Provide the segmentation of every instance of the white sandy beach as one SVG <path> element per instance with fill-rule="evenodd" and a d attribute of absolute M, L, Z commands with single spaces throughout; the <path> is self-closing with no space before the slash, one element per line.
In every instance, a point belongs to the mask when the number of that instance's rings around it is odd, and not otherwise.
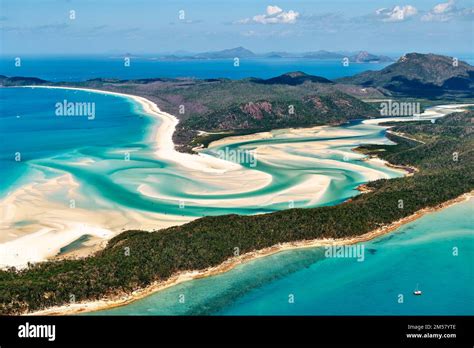
<path fill-rule="evenodd" d="M 77 207 L 71 209 L 68 205 L 69 199 L 77 199 L 80 195 L 77 191 L 78 185 L 69 173 L 41 183 L 34 183 L 23 186 L 11 193 L 0 202 L 0 215 L 1 219 L 0 232 L 0 266 L 7 266 L 24 267 L 27 262 L 37 262 L 53 257 L 58 254 L 61 248 L 69 244 L 85 234 L 92 236 L 95 243 L 88 248 L 89 252 L 95 251 L 99 247 L 104 246 L 103 242 L 111 238 L 119 232 L 128 229 L 155 230 L 157 225 L 163 228 L 184 223 L 190 220 L 181 217 L 161 214 L 154 214 L 122 210 L 118 207 L 114 209 L 94 210 Z M 64 203 L 46 199 L 45 195 L 62 191 L 65 187 L 69 190 Z M 19 221 L 38 221 L 36 223 L 19 226 L 15 223 Z"/>
<path fill-rule="evenodd" d="M 92 239 L 81 252 L 81 256 L 101 248 L 108 239 L 127 229 L 155 230 L 192 221 L 195 217 L 138 211 L 117 206 L 102 209 L 70 208 L 67 203 L 69 199 L 81 199 L 80 185 L 69 173 L 58 177 L 20 187 L 0 201 L 0 267 L 10 266 L 23 267 L 29 262 L 36 262 L 55 257 L 62 248 L 87 233 Z M 176 152 L 172 139 L 178 121 L 176 117 L 160 110 L 156 104 L 145 98 L 119 93 L 82 88 L 37 86 L 29 88 L 55 88 L 80 90 L 129 98 L 138 103 L 147 114 L 158 119 L 159 124 L 153 134 L 156 157 L 177 164 L 189 177 L 206 185 L 184 189 L 189 194 L 202 195 L 202 198 L 188 200 L 189 204 L 235 208 L 259 205 L 264 206 L 293 201 L 307 201 L 308 205 L 315 204 L 322 198 L 331 181 L 329 177 L 309 173 L 298 183 L 277 193 L 271 193 L 234 199 L 207 199 L 206 195 L 225 195 L 247 193 L 264 188 L 272 183 L 272 176 L 260 171 L 246 168 L 234 163 L 201 153 L 197 155 Z M 294 151 L 328 151 L 330 145 L 345 143 L 342 139 L 329 142 L 291 144 L 291 152 L 285 144 L 258 147 L 257 152 L 259 161 L 276 164 L 297 166 L 305 162 L 315 167 L 322 165 L 358 172 L 369 181 L 388 177 L 383 171 L 332 159 L 319 159 L 295 155 Z M 301 137 L 312 136 L 316 133 L 329 137 L 338 137 L 344 132 L 324 126 L 305 129 L 290 129 L 222 139 L 209 145 L 213 147 L 244 141 L 270 138 L 283 133 L 289 137 Z M 138 186 L 138 194 L 160 199 L 177 199 L 160 192 L 150 185 L 143 184 Z M 436 109 L 436 115 L 457 111 L 462 106 L 441 106 Z M 350 151 L 340 151 L 340 155 L 346 155 L 353 159 L 365 157 Z M 60 202 L 47 198 L 58 193 L 65 195 L 65 202 Z M 86 159 L 77 164 L 83 166 L 91 165 L 93 161 Z M 18 222 L 31 222 L 22 226 Z M 376 163 L 382 168 L 385 163 Z M 347 129 L 345 135 L 351 135 Z M 212 186 L 212 192 L 206 186 Z"/>
<path fill-rule="evenodd" d="M 77 239 L 86 233 L 96 238 L 97 242 L 88 248 L 91 253 L 104 245 L 103 241 L 106 241 L 118 233 L 128 229 L 155 230 L 185 223 L 195 218 L 165 214 L 141 212 L 117 208 L 104 210 L 91 210 L 78 208 L 70 209 L 66 202 L 53 202 L 47 199 L 46 195 L 58 192 L 67 186 L 69 191 L 68 199 L 76 199 L 78 194 L 76 190 L 79 185 L 70 175 L 66 174 L 48 181 L 24 186 L 12 192 L 0 202 L 0 214 L 2 222 L 0 226 L 0 267 L 12 266 L 23 267 L 29 262 L 42 261 L 57 255 L 61 248 Z M 247 186 L 249 191 L 267 185 L 271 180 L 271 176 L 255 171 L 251 174 L 239 165 L 206 155 L 198 155 L 185 154 L 175 151 L 172 136 L 178 121 L 174 116 L 160 111 L 156 104 L 144 98 L 125 94 L 82 88 L 43 86 L 32 86 L 24 88 L 56 88 L 85 91 L 119 96 L 129 98 L 140 104 L 145 112 L 159 120 L 159 124 L 154 135 L 157 157 L 171 161 L 201 175 L 203 181 L 207 175 L 223 187 L 234 186 L 228 193 L 237 193 Z M 224 178 L 220 180 L 214 175 L 231 171 L 233 186 Z M 19 227 L 16 223 L 23 221 L 37 221 L 37 223 Z M 78 165 L 87 165 L 94 161 L 84 160 Z M 253 187 L 248 187 L 249 182 Z"/>

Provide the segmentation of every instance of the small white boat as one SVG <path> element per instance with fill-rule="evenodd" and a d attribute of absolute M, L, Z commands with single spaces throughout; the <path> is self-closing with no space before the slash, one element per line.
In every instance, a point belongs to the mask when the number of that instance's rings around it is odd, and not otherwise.
<path fill-rule="evenodd" d="M 422 295 L 422 291 L 418 289 L 418 283 L 417 286 L 413 293 L 415 295 Z"/>

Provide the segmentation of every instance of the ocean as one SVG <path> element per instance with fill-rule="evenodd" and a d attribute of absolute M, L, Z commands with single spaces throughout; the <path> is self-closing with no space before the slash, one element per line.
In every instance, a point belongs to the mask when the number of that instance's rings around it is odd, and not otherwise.
<path fill-rule="evenodd" d="M 379 70 L 390 63 L 354 63 L 344 67 L 340 60 L 286 59 L 273 59 L 257 58 L 241 59 L 238 67 L 234 66 L 234 59 L 198 60 L 186 60 L 172 61 L 155 59 L 151 57 L 131 58 L 130 66 L 126 68 L 122 57 L 51 57 L 45 56 L 35 57 L 27 56 L 21 57 L 21 67 L 15 67 L 15 57 L 0 57 L 0 74 L 8 76 L 21 76 L 36 77 L 52 81 L 81 81 L 96 78 L 116 78 L 120 79 L 193 77 L 202 79 L 213 78 L 223 78 L 238 79 L 251 77 L 264 78 L 274 77 L 292 71 L 302 71 L 308 74 L 322 76 L 331 79 L 353 75 L 368 70 Z"/>
<path fill-rule="evenodd" d="M 302 71 L 306 73 L 331 79 L 354 75 L 369 70 L 379 70 L 392 63 L 389 62 L 379 63 L 351 63 L 347 66 L 343 65 L 340 60 L 328 60 L 285 58 L 276 59 L 266 58 L 249 58 L 241 59 L 239 66 L 234 66 L 234 59 L 196 60 L 181 60 L 177 61 L 163 60 L 152 57 L 131 57 L 130 66 L 125 67 L 123 57 L 109 56 L 64 56 L 60 57 L 44 56 L 21 56 L 21 67 L 15 66 L 15 56 L 0 56 L 0 75 L 35 77 L 51 81 L 81 81 L 97 78 L 110 78 L 125 79 L 190 77 L 203 79 L 214 78 L 220 78 L 239 79 L 252 77 L 261 78 L 269 78 L 293 71 Z M 474 65 L 474 57 L 461 55 L 459 59 Z"/>

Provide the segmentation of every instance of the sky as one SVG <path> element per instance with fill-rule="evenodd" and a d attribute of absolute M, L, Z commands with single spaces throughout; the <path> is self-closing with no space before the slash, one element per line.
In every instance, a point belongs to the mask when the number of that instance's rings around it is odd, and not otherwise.
<path fill-rule="evenodd" d="M 103 54 L 153 54 L 179 52 L 202 52 L 242 46 L 258 53 L 274 51 L 300 52 L 321 50 L 340 51 L 353 51 L 366 50 L 373 53 L 388 54 L 412 52 L 452 54 L 456 53 L 474 53 L 474 0 L 297 0 L 77 0 L 0 0 L 0 55 L 28 54 L 32 55 Z"/>

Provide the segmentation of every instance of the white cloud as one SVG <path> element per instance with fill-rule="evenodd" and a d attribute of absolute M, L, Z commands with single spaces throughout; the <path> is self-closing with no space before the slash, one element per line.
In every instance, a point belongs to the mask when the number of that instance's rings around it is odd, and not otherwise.
<path fill-rule="evenodd" d="M 451 19 L 454 13 L 454 0 L 449 0 L 449 1 L 445 3 L 441 3 L 434 6 L 433 9 L 426 14 L 421 17 L 422 21 L 447 21 Z"/>
<path fill-rule="evenodd" d="M 291 10 L 286 12 L 282 9 L 277 6 L 268 5 L 266 9 L 266 14 L 256 15 L 251 18 L 246 18 L 238 21 L 235 23 L 242 24 L 254 23 L 265 24 L 294 24 L 299 16 L 299 13 L 295 11 Z"/>
<path fill-rule="evenodd" d="M 454 0 L 451 0 L 446 3 L 437 4 L 433 9 L 433 13 L 438 14 L 439 14 L 451 11 L 453 9 L 454 5 Z"/>
<path fill-rule="evenodd" d="M 404 21 L 418 13 L 418 10 L 413 6 L 409 5 L 401 6 L 397 5 L 391 9 L 381 8 L 375 11 L 376 16 L 380 18 L 383 22 L 399 22 Z"/>
<path fill-rule="evenodd" d="M 450 0 L 444 3 L 440 3 L 434 6 L 433 9 L 421 17 L 422 21 L 426 21 L 427 22 L 432 21 L 445 22 L 450 20 L 456 17 L 459 18 L 472 18 L 474 12 L 474 8 L 466 8 L 458 9 L 455 5 L 455 0 Z"/>
<path fill-rule="evenodd" d="M 283 12 L 283 11 L 280 7 L 276 6 L 273 6 L 269 5 L 268 7 L 267 5 L 267 14 L 269 15 L 273 15 L 277 14 L 281 12 Z"/>

